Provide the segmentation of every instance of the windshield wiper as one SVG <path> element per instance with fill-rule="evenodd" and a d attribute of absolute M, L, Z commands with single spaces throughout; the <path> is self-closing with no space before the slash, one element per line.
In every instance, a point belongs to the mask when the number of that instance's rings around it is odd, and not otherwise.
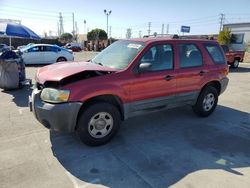
<path fill-rule="evenodd" d="M 103 64 L 99 62 L 96 62 L 90 59 L 90 60 L 87 61 L 93 63 L 103 66 Z"/>
<path fill-rule="evenodd" d="M 95 63 L 102 66 L 103 66 L 103 64 L 99 62 Z"/>

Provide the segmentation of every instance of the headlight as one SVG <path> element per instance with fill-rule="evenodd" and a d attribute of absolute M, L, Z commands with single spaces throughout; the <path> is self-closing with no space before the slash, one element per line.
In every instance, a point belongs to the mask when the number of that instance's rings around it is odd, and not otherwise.
<path fill-rule="evenodd" d="M 41 95 L 41 99 L 44 101 L 54 103 L 59 103 L 68 101 L 70 93 L 70 91 L 68 90 L 62 90 L 50 88 L 44 88 L 42 91 Z"/>

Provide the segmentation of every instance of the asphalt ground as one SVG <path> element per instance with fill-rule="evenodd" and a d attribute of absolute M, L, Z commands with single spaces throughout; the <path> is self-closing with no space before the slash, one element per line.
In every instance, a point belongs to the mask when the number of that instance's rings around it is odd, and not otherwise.
<path fill-rule="evenodd" d="M 58 188 L 112 187 L 117 188 L 142 188 L 153 187 L 157 188 L 168 187 L 192 187 L 249 188 L 250 182 L 250 64 L 241 64 L 239 69 L 231 69 L 229 76 L 230 81 L 227 90 L 220 96 L 217 110 L 208 118 L 199 118 L 193 113 L 190 107 L 177 108 L 145 116 L 140 116 L 124 121 L 118 134 L 110 143 L 99 147 L 89 147 L 83 144 L 75 134 L 65 134 L 52 132 L 45 128 L 35 119 L 28 106 L 28 97 L 32 91 L 32 87 L 27 86 L 22 89 L 7 91 L 0 89 L 0 188 L 45 188 L 49 187 Z M 86 60 L 92 57 L 92 53 L 81 52 L 75 54 L 75 60 Z M 33 78 L 38 67 L 26 67 L 27 78 Z"/>

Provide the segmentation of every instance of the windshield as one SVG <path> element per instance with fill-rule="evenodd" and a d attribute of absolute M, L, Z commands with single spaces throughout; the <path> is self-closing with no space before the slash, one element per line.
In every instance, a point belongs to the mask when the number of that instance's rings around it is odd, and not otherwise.
<path fill-rule="evenodd" d="M 30 49 L 32 45 L 33 47 L 33 44 L 29 44 L 25 46 L 20 49 L 21 52 L 23 52 L 29 49 L 29 47 Z"/>
<path fill-rule="evenodd" d="M 92 61 L 94 63 L 99 64 L 105 66 L 112 67 L 110 68 L 121 69 L 119 70 L 126 68 L 129 64 L 134 58 L 142 49 L 144 47 L 144 43 L 142 42 L 137 42 L 131 41 L 121 40 L 114 43 L 97 55 Z"/>

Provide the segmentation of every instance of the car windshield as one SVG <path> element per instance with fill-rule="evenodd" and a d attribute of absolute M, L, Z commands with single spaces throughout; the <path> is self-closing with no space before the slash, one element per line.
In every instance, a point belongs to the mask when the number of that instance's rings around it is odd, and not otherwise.
<path fill-rule="evenodd" d="M 121 40 L 114 43 L 108 47 L 100 53 L 93 59 L 92 58 L 92 62 L 101 65 L 106 66 L 117 69 L 121 70 L 127 67 L 129 64 L 134 58 L 142 49 L 144 47 L 144 43 L 142 42 L 138 42 L 123 40 Z"/>
<path fill-rule="evenodd" d="M 28 45 L 25 46 L 20 49 L 21 52 L 23 52 L 27 50 L 33 46 L 33 45 L 28 44 Z"/>

